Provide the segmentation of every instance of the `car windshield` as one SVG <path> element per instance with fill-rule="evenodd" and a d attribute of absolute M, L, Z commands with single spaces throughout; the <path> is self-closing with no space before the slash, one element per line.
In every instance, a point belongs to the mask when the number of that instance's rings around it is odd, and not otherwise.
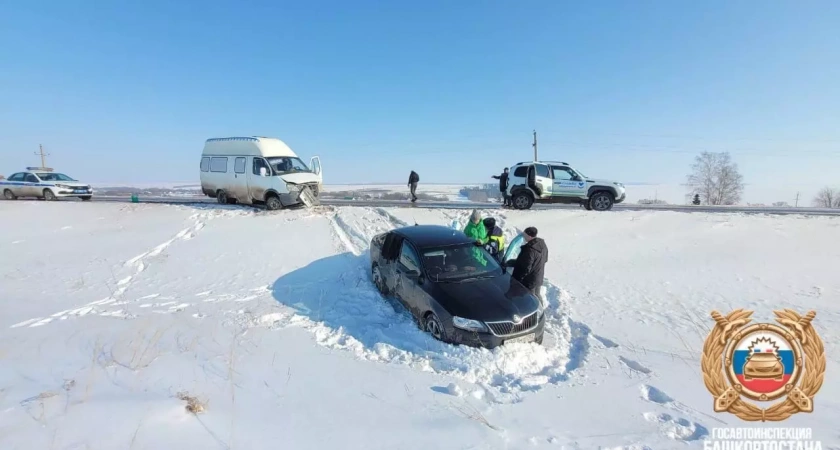
<path fill-rule="evenodd" d="M 37 176 L 43 181 L 78 181 L 72 178 L 71 178 L 64 174 L 60 173 L 37 173 Z"/>
<path fill-rule="evenodd" d="M 298 157 L 274 157 L 272 158 L 266 158 L 276 174 L 280 174 L 300 172 L 312 172 Z"/>
<path fill-rule="evenodd" d="M 430 279 L 438 281 L 466 281 L 472 279 L 499 276 L 502 271 L 501 267 L 491 255 L 482 247 L 470 244 L 432 249 L 423 250 L 423 264 Z"/>

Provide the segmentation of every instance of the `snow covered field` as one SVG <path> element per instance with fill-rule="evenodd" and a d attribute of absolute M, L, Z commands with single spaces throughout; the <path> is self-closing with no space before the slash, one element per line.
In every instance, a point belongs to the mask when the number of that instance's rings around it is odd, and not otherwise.
<path fill-rule="evenodd" d="M 529 225 L 537 226 L 550 248 L 546 292 L 550 304 L 545 345 L 517 344 L 490 351 L 444 345 L 421 333 L 404 314 L 379 296 L 369 281 L 367 243 L 374 233 L 413 223 L 463 224 L 470 211 L 421 209 L 325 208 L 271 213 L 238 207 L 97 203 L 0 202 L 0 402 L 0 449 L 264 449 L 438 449 L 601 448 L 632 449 L 700 448 L 713 427 L 762 426 L 712 411 L 712 398 L 703 384 L 699 361 L 702 344 L 712 324 L 710 310 L 754 309 L 756 321 L 772 321 L 772 309 L 817 310 L 815 324 L 824 342 L 829 368 L 813 414 L 796 414 L 783 425 L 811 427 L 824 448 L 840 448 L 840 385 L 837 381 L 840 311 L 840 249 L 835 245 L 840 226 L 837 218 L 633 211 L 598 213 L 579 210 L 493 212 L 510 236 Z M 185 409 L 188 403 L 204 410 L 195 416 Z"/>

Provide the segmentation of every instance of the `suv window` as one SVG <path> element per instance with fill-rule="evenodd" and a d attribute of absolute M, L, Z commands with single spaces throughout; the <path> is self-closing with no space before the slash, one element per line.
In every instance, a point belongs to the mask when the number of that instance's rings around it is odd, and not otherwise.
<path fill-rule="evenodd" d="M 569 168 L 560 166 L 552 166 L 553 177 L 555 180 L 559 180 L 563 181 L 572 180 L 574 177 L 574 175 Z"/>
<path fill-rule="evenodd" d="M 540 177 L 548 178 L 551 176 L 549 170 L 548 166 L 541 164 L 536 164 L 536 175 Z"/>
<path fill-rule="evenodd" d="M 417 271 L 421 270 L 420 269 L 419 259 L 417 253 L 413 249 L 407 241 L 403 241 L 399 260 L 400 264 L 409 270 Z"/>
<path fill-rule="evenodd" d="M 8 181 L 24 182 L 24 173 L 17 173 L 12 175 L 8 178 Z"/>
<path fill-rule="evenodd" d="M 39 181 L 37 177 L 35 175 L 31 174 L 25 174 L 25 178 L 24 181 L 32 183 L 39 183 Z"/>
<path fill-rule="evenodd" d="M 528 173 L 528 166 L 520 166 L 515 169 L 513 175 L 516 177 L 523 178 L 527 177 Z"/>

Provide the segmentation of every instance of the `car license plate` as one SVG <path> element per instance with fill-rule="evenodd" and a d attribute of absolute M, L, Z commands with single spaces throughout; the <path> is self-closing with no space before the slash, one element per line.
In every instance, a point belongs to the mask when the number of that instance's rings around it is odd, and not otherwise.
<path fill-rule="evenodd" d="M 75 193 L 77 193 L 82 194 L 87 192 L 84 190 L 78 189 L 73 191 Z"/>
<path fill-rule="evenodd" d="M 505 343 L 530 343 L 535 341 L 535 333 L 530 334 L 511 339 L 506 340 Z"/>

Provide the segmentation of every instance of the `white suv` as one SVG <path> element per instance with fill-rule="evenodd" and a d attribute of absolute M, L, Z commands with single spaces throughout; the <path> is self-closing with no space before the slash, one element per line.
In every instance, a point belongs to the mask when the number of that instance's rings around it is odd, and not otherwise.
<path fill-rule="evenodd" d="M 511 167 L 507 192 L 515 209 L 528 209 L 535 203 L 553 203 L 580 204 L 588 210 L 604 211 L 609 210 L 617 203 L 621 203 L 626 197 L 625 187 L 622 183 L 611 181 L 591 179 L 564 162 L 546 161 L 537 161 L 533 162 L 520 162 Z"/>

